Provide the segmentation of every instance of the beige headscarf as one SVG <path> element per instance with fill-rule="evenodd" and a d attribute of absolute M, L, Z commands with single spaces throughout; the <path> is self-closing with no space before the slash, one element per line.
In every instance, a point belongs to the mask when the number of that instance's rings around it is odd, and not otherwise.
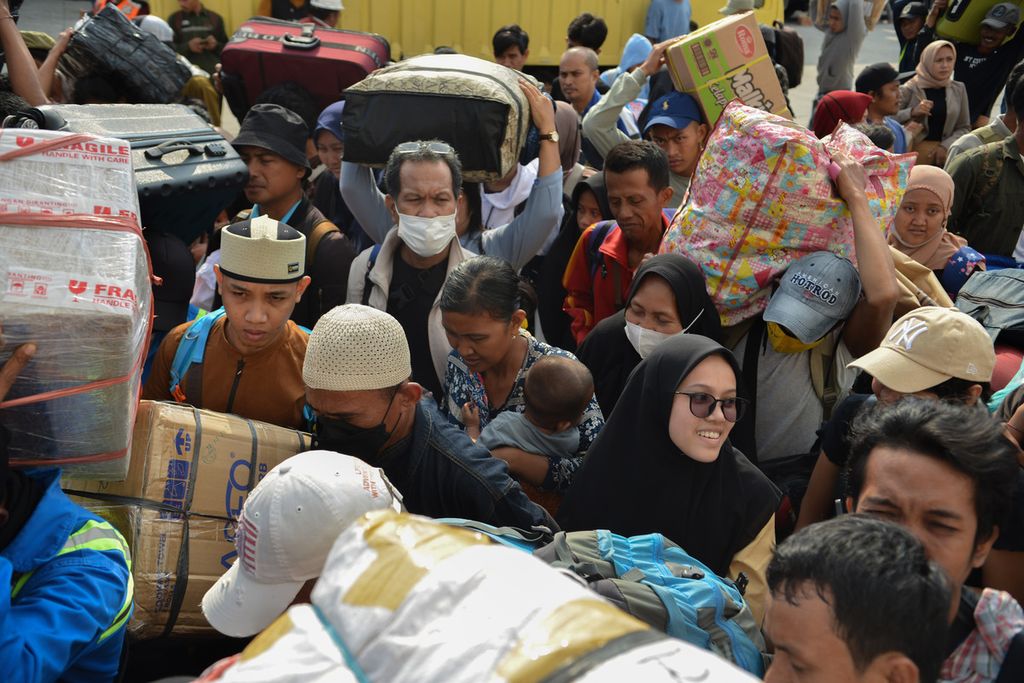
<path fill-rule="evenodd" d="M 947 231 L 944 225 L 937 234 L 923 244 L 913 246 L 907 245 L 899 235 L 894 220 L 888 238 L 889 244 L 916 261 L 932 270 L 942 270 L 956 251 L 967 244 L 966 240 Z M 943 169 L 933 166 L 919 165 L 912 168 L 906 190 L 923 189 L 932 193 L 939 201 L 942 206 L 947 220 L 950 214 L 953 201 L 955 188 L 953 180 Z"/>
<path fill-rule="evenodd" d="M 946 79 L 940 80 L 933 75 L 932 70 L 940 49 L 947 47 L 953 52 L 954 64 L 956 59 L 956 48 L 951 42 L 944 40 L 937 40 L 926 46 L 922 52 L 919 62 L 915 70 L 916 74 L 911 80 L 922 88 L 942 88 L 949 87 L 953 81 L 953 75 L 952 71 Z"/>
<path fill-rule="evenodd" d="M 581 146 L 581 125 L 579 116 L 573 108 L 567 102 L 555 101 L 555 126 L 559 136 L 559 150 L 561 166 L 564 174 L 572 171 L 579 159 Z"/>

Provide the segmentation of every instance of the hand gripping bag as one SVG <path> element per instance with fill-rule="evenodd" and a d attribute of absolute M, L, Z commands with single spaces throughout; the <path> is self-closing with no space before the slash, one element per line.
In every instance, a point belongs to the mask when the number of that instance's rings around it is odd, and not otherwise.
<path fill-rule="evenodd" d="M 844 123 L 831 135 L 821 141 L 800 125 L 773 114 L 734 102 L 728 105 L 711 136 L 692 179 L 687 200 L 674 217 L 662 241 L 661 253 L 681 253 L 702 266 L 709 292 L 725 326 L 732 326 L 761 313 L 767 305 L 773 281 L 795 260 L 814 251 L 827 250 L 855 261 L 852 219 L 845 203 L 839 196 L 829 176 L 831 155 L 841 151 L 860 163 L 867 175 L 866 191 L 870 209 L 882 230 L 888 230 L 901 201 L 915 155 L 893 155 L 877 148 L 866 136 Z"/>

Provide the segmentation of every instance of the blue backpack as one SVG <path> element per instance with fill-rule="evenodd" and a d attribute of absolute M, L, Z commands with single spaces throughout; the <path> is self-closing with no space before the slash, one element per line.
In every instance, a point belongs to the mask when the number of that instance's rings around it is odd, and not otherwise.
<path fill-rule="evenodd" d="M 766 667 L 762 654 L 766 649 L 765 641 L 739 588 L 732 582 L 722 578 L 659 533 L 626 538 L 605 530 L 556 533 L 552 543 L 535 551 L 535 555 L 555 567 L 569 569 L 587 581 L 590 588 L 630 614 L 658 630 L 717 654 L 754 675 L 763 676 Z"/>
<path fill-rule="evenodd" d="M 180 340 L 170 367 L 170 383 L 169 390 L 175 401 L 197 405 L 201 405 L 202 387 L 202 369 L 208 337 L 216 322 L 226 315 L 225 309 L 222 307 L 193 320 Z M 189 370 L 194 365 L 198 365 L 197 371 L 189 374 Z M 308 422 L 311 414 L 307 405 L 305 412 Z M 311 334 L 307 328 L 299 326 L 306 333 Z"/>

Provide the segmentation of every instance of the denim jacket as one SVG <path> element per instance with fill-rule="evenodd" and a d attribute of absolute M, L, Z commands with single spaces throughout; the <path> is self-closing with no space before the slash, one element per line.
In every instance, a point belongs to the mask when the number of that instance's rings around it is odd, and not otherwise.
<path fill-rule="evenodd" d="M 497 526 L 512 526 L 525 529 L 541 524 L 556 532 L 557 526 L 547 513 L 529 499 L 508 472 L 507 466 L 502 460 L 492 457 L 486 448 L 476 444 L 462 431 L 451 423 L 440 413 L 433 400 L 427 398 L 419 401 L 412 434 L 388 450 L 375 465 L 379 466 L 402 494 L 405 505 L 409 512 L 435 517 L 452 517 L 469 519 Z"/>

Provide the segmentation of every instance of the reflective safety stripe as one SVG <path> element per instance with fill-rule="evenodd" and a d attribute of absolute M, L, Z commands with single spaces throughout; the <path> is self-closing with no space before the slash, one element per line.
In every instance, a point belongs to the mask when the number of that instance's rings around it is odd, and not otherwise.
<path fill-rule="evenodd" d="M 129 548 L 122 535 L 106 521 L 89 520 L 66 540 L 64 545 L 54 557 L 58 557 L 74 552 L 88 550 L 99 552 L 115 550 L 121 553 L 129 573 L 125 598 L 121 608 L 113 620 L 111 626 L 100 635 L 96 642 L 100 642 L 115 633 L 125 625 L 131 613 L 134 594 L 134 582 L 131 573 L 131 561 Z M 19 577 L 11 590 L 11 599 L 15 598 L 34 572 L 27 572 Z"/>

